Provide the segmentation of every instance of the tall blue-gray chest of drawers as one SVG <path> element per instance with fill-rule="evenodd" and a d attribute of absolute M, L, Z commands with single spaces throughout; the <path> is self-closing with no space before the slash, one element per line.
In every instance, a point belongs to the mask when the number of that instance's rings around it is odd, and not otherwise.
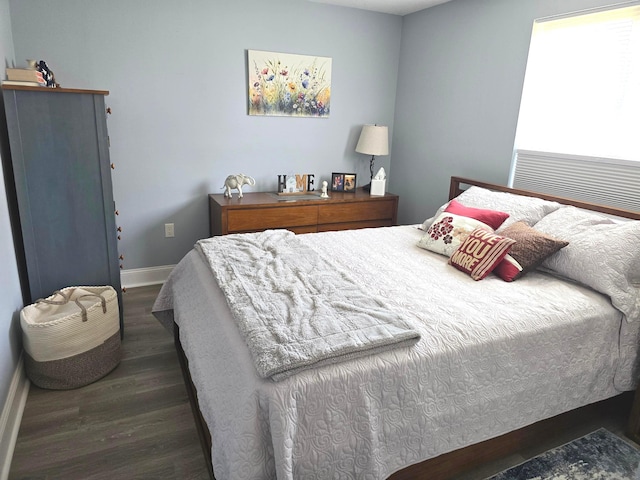
<path fill-rule="evenodd" d="M 4 85 L 2 88 L 10 150 L 10 163 L 2 156 L 24 300 L 28 304 L 63 287 L 81 285 L 111 285 L 118 292 L 122 333 L 122 296 L 113 193 L 104 97 L 109 93 L 102 91 Z"/>

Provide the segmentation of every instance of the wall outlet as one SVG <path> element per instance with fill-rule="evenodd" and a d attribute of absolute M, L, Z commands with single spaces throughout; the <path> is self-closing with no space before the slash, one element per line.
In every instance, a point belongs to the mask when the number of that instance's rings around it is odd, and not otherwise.
<path fill-rule="evenodd" d="M 167 223 L 164 225 L 165 229 L 165 238 L 171 238 L 175 236 L 174 233 L 174 223 Z"/>

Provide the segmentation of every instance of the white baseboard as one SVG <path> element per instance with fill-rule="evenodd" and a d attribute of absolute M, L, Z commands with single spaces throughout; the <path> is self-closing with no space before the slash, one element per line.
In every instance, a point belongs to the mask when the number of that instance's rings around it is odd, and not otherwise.
<path fill-rule="evenodd" d="M 174 265 L 168 265 L 166 266 L 153 267 L 134 269 L 129 269 L 121 271 L 121 283 L 123 288 L 131 288 L 135 287 L 160 284 L 164 283 L 173 269 Z"/>
<path fill-rule="evenodd" d="M 26 376 L 24 366 L 23 357 L 21 356 L 13 376 L 5 404 L 2 410 L 2 414 L 0 418 L 0 480 L 5 480 L 8 478 L 13 454 L 15 447 L 23 412 L 26 404 L 30 383 Z"/>

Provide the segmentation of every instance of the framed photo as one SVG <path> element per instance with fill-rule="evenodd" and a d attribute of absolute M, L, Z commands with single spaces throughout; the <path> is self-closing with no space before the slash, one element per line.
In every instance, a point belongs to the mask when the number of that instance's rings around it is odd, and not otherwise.
<path fill-rule="evenodd" d="M 344 191 L 347 192 L 351 193 L 355 193 L 356 185 L 356 174 L 352 173 L 347 173 L 349 174 L 344 174 Z"/>
<path fill-rule="evenodd" d="M 331 187 L 331 191 L 344 191 L 344 174 L 342 173 L 332 173 Z"/>
<path fill-rule="evenodd" d="M 356 173 L 332 173 L 331 186 L 331 191 L 340 192 L 355 193 L 356 185 Z"/>

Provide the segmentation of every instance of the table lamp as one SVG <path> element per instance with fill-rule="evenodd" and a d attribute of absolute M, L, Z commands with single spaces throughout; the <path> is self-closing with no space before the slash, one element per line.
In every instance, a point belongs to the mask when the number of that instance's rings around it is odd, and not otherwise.
<path fill-rule="evenodd" d="M 370 164 L 370 178 L 373 179 L 374 171 L 374 161 L 376 155 L 388 155 L 389 151 L 388 144 L 388 126 L 368 125 L 363 125 L 362 129 L 356 148 L 356 152 L 371 155 Z M 363 186 L 364 190 L 369 190 L 371 184 Z"/>

